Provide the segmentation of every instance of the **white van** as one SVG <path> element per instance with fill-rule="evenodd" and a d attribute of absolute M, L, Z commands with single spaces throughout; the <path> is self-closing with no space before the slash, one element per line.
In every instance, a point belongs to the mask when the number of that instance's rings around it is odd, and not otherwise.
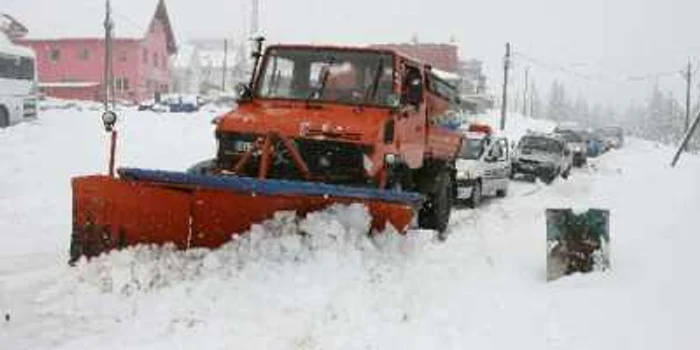
<path fill-rule="evenodd" d="M 462 145 L 456 161 L 456 181 L 457 185 L 456 194 L 457 203 L 465 202 L 474 209 L 479 206 L 483 196 L 493 196 L 506 197 L 508 190 L 511 167 L 509 143 L 506 137 L 494 135 L 489 126 L 473 125 L 464 134 Z"/>

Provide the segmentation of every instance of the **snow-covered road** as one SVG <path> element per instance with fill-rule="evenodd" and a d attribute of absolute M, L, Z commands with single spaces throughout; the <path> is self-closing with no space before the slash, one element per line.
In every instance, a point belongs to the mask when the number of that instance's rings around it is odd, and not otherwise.
<path fill-rule="evenodd" d="M 487 200 L 479 210 L 455 210 L 447 243 L 437 243 L 429 231 L 410 231 L 406 238 L 388 234 L 373 242 L 362 235 L 369 219 L 362 207 L 340 207 L 308 217 L 298 225 L 284 215 L 254 229 L 249 238 L 214 251 L 176 252 L 166 248 L 138 248 L 116 253 L 70 269 L 66 264 L 70 230 L 70 176 L 104 170 L 106 143 L 97 111 L 53 110 L 44 112 L 40 120 L 0 131 L 0 313 L 10 315 L 10 321 L 0 320 L 0 349 L 192 349 L 226 349 L 234 347 L 257 349 L 431 349 L 440 348 L 515 349 L 695 349 L 700 338 L 695 325 L 700 310 L 697 247 L 700 241 L 696 215 L 700 210 L 700 157 L 684 157 L 676 170 L 667 166 L 673 150 L 632 138 L 625 148 L 591 161 L 590 167 L 576 170 L 568 181 L 557 180 L 551 187 L 537 183 L 513 182 L 508 198 Z M 170 169 L 181 169 L 213 153 L 211 114 L 177 115 L 126 112 L 121 127 L 120 165 Z M 545 283 L 545 207 L 600 207 L 611 209 L 612 269 L 606 273 L 574 276 Z M 509 131 L 516 133 L 542 122 L 510 117 Z M 309 241 L 279 233 L 295 231 L 299 225 L 313 237 Z"/>

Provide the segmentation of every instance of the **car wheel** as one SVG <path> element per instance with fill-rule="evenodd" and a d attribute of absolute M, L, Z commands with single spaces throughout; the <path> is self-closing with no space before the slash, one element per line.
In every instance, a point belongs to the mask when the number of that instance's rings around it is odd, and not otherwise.
<path fill-rule="evenodd" d="M 552 183 L 560 173 L 560 169 L 555 169 L 557 170 L 553 170 L 549 173 L 545 173 L 542 178 L 543 182 L 544 182 L 548 185 Z"/>
<path fill-rule="evenodd" d="M 474 184 L 474 187 L 472 191 L 472 195 L 469 199 L 468 203 L 471 208 L 478 208 L 481 202 L 482 198 L 482 188 L 481 183 L 482 182 L 478 181 Z"/>
<path fill-rule="evenodd" d="M 9 126 L 9 116 L 5 108 L 0 106 L 0 128 L 5 128 Z"/>
<path fill-rule="evenodd" d="M 506 197 L 508 192 L 508 188 L 506 186 L 505 188 L 497 190 L 496 195 L 496 196 L 501 198 Z"/>
<path fill-rule="evenodd" d="M 565 172 L 561 173 L 561 177 L 564 179 L 568 179 L 569 175 L 570 175 L 571 167 L 569 167 Z"/>

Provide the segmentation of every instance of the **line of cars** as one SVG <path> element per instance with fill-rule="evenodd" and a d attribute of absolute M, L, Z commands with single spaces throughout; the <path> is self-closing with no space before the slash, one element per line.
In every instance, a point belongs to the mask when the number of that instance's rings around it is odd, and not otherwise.
<path fill-rule="evenodd" d="M 587 162 L 589 157 L 595 157 L 612 148 L 622 147 L 624 140 L 622 129 L 613 127 L 596 130 L 587 130 L 568 127 L 557 127 L 552 133 L 529 132 L 520 139 L 517 145 L 511 144 L 507 138 L 494 132 L 488 125 L 471 124 L 463 131 L 463 141 L 456 163 L 456 185 L 455 196 L 458 204 L 466 204 L 473 208 L 478 207 L 484 196 L 492 196 L 505 197 L 508 192 L 509 181 L 517 177 L 538 178 L 549 185 L 558 177 L 568 179 L 573 167 L 583 167 Z"/>

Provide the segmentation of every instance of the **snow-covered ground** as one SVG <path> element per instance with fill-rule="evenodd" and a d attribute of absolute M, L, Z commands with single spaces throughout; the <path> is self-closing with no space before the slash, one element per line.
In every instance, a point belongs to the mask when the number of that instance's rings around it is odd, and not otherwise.
<path fill-rule="evenodd" d="M 447 242 L 438 243 L 428 231 L 410 231 L 406 237 L 388 234 L 371 241 L 362 234 L 370 220 L 362 206 L 337 207 L 310 216 L 298 223 L 285 214 L 254 228 L 251 234 L 218 250 L 179 252 L 167 248 L 139 247 L 111 254 L 71 268 L 66 265 L 71 223 L 70 176 L 105 171 L 106 140 L 97 111 L 68 109 L 44 111 L 39 120 L 0 131 L 0 313 L 10 316 L 9 322 L 0 318 L 0 349 L 226 349 L 240 347 L 255 349 L 466 349 L 695 349 L 700 338 L 696 325 L 700 312 L 697 247 L 700 241 L 696 215 L 700 210 L 700 157 L 683 157 L 677 169 L 667 167 L 673 150 L 631 138 L 625 148 L 591 161 L 590 167 L 575 171 L 568 181 L 557 180 L 552 186 L 513 181 L 508 198 L 487 200 L 479 210 L 455 210 Z M 174 115 L 124 111 L 120 127 L 119 165 L 180 170 L 213 153 L 212 113 Z M 572 276 L 550 283 L 545 283 L 545 207 L 603 207 L 611 210 L 612 269 L 604 273 Z M 544 127 L 547 123 L 514 116 L 509 119 L 509 135 Z M 312 234 L 304 240 L 292 233 L 301 229 Z"/>

